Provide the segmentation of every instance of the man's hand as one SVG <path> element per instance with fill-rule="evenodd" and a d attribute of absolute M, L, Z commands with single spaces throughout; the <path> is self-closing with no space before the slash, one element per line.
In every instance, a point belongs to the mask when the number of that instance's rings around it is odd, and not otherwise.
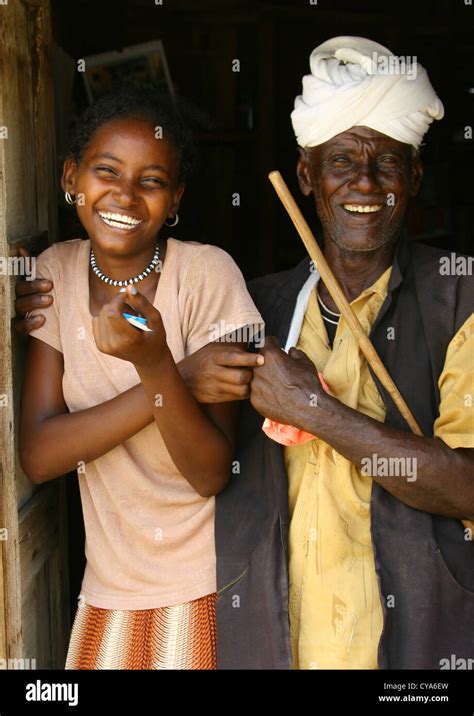
<path fill-rule="evenodd" d="M 16 284 L 15 289 L 16 299 L 14 304 L 16 316 L 14 323 L 16 331 L 22 335 L 27 335 L 33 330 L 42 326 L 46 319 L 43 315 L 39 315 L 29 318 L 25 318 L 26 313 L 35 309 L 39 309 L 44 308 L 52 304 L 54 298 L 50 295 L 46 295 L 53 289 L 53 283 L 45 279 L 36 279 L 32 281 L 28 281 L 25 279 L 20 279 Z M 23 247 L 19 247 L 18 250 L 19 255 L 25 258 L 30 256 L 29 251 Z"/>
<path fill-rule="evenodd" d="M 287 355 L 279 346 L 275 337 L 267 337 L 262 352 L 265 359 L 264 365 L 255 369 L 251 386 L 251 394 L 250 399 L 253 406 L 261 415 L 275 421 L 302 429 L 306 429 L 308 414 L 316 410 L 319 401 L 327 397 L 317 376 L 317 369 L 305 353 L 292 347 Z"/>
<path fill-rule="evenodd" d="M 188 388 L 200 404 L 223 403 L 250 398 L 250 385 L 254 368 L 265 363 L 262 355 L 247 352 L 244 348 L 234 344 L 216 343 L 211 343 L 206 345 L 198 351 L 182 360 L 178 366 L 182 377 Z"/>

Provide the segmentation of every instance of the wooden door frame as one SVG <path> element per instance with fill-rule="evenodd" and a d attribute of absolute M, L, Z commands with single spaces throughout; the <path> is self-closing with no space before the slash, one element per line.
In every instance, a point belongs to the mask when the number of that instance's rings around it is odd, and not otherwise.
<path fill-rule="evenodd" d="M 13 332 L 15 276 L 0 276 L 0 529 L 7 528 L 7 539 L 0 541 L 0 659 L 30 661 L 38 657 L 37 668 L 59 668 L 63 667 L 69 627 L 69 599 L 67 573 L 67 542 L 65 478 L 35 488 L 26 480 L 19 464 L 16 440 L 24 344 Z M 0 64 L 0 125 L 7 125 L 8 139 L 0 141 L 0 257 L 14 257 L 18 244 L 25 245 L 36 253 L 57 239 L 57 213 L 55 137 L 50 0 L 23 0 L 0 6 L 1 59 Z M 13 668 L 35 668 L 27 665 Z"/>

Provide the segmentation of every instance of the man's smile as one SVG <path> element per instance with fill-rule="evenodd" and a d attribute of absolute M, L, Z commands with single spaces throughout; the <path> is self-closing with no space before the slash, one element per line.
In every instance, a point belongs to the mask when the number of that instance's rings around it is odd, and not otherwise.
<path fill-rule="evenodd" d="M 382 210 L 387 206 L 381 203 L 363 204 L 358 202 L 356 203 L 345 203 L 338 205 L 338 209 L 340 209 L 344 216 L 344 221 L 349 220 L 350 223 L 359 224 L 363 223 L 363 224 L 379 222 L 386 213 Z"/>
<path fill-rule="evenodd" d="M 343 204 L 343 208 L 347 211 L 354 213 L 374 213 L 379 211 L 383 208 L 383 204 L 375 204 L 371 205 L 359 204 L 353 204 L 347 203 Z"/>

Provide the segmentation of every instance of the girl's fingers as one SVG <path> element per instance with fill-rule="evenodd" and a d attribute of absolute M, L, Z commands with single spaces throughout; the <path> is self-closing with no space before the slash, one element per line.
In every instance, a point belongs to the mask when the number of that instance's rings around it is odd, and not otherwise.
<path fill-rule="evenodd" d="M 219 391 L 219 400 L 216 402 L 230 402 L 233 400 L 244 400 L 250 396 L 250 385 L 235 385 L 226 383 L 224 384 L 220 384 Z"/>
<path fill-rule="evenodd" d="M 150 324 L 156 316 L 157 310 L 148 300 L 144 295 L 137 291 L 136 287 L 128 285 L 126 292 L 120 294 L 125 297 L 128 304 L 145 317 Z"/>
<path fill-rule="evenodd" d="M 118 292 L 107 305 L 107 315 L 114 316 L 112 315 L 121 316 L 124 311 L 124 303 L 128 300 L 126 292 Z"/>
<path fill-rule="evenodd" d="M 116 294 L 108 304 L 104 305 L 99 315 L 101 330 L 101 336 L 104 341 L 111 330 L 114 333 L 121 333 L 125 334 L 129 333 L 130 325 L 122 315 L 125 311 L 125 304 L 128 300 L 126 292 Z"/>
<path fill-rule="evenodd" d="M 264 364 L 264 356 L 260 354 L 250 353 L 242 349 L 233 348 L 217 350 L 214 358 L 216 363 L 221 366 L 232 367 L 253 368 Z"/>
<path fill-rule="evenodd" d="M 253 371 L 248 368 L 237 368 L 221 367 L 216 371 L 215 376 L 216 380 L 227 385 L 241 386 L 250 384 L 253 376 Z"/>

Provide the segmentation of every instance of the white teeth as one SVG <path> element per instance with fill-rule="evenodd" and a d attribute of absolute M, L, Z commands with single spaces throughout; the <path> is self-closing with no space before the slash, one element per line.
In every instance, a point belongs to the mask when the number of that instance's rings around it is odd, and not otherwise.
<path fill-rule="evenodd" d="M 98 212 L 102 220 L 108 225 L 117 228 L 132 228 L 142 223 L 142 220 L 139 220 L 133 217 L 116 213 L 106 212 Z"/>
<path fill-rule="evenodd" d="M 365 213 L 371 213 L 379 211 L 383 205 L 376 205 L 368 206 L 360 205 L 344 204 L 343 207 L 347 210 L 352 212 Z"/>

